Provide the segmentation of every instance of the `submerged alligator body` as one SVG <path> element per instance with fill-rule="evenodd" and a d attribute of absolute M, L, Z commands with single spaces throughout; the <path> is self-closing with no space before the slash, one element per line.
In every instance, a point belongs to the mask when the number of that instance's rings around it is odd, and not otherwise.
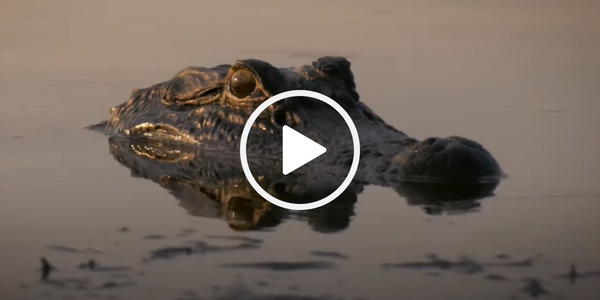
<path fill-rule="evenodd" d="M 487 150 L 477 143 L 463 137 L 431 138 L 419 141 L 394 128 L 383 120 L 361 100 L 357 91 L 349 61 L 341 57 L 322 57 L 308 65 L 297 68 L 277 68 L 266 62 L 252 59 L 238 61 L 232 65 L 219 65 L 212 68 L 190 67 L 183 70 L 170 80 L 144 89 L 135 90 L 128 101 L 111 109 L 108 120 L 89 127 L 101 131 L 115 138 L 136 139 L 159 141 L 161 145 L 168 144 L 185 145 L 208 151 L 215 150 L 237 156 L 243 127 L 253 110 L 265 100 L 281 92 L 301 89 L 315 91 L 330 97 L 342 106 L 352 118 L 359 133 L 361 145 L 361 159 L 355 182 L 391 186 L 400 181 L 426 181 L 466 183 L 497 181 L 503 176 L 500 166 Z M 276 103 L 263 112 L 253 125 L 248 141 L 248 158 L 253 159 L 281 159 L 281 132 L 284 125 L 289 126 L 327 148 L 327 153 L 309 164 L 315 164 L 339 171 L 344 176 L 351 163 L 353 149 L 351 136 L 341 116 L 326 104 L 307 98 L 290 98 Z"/>

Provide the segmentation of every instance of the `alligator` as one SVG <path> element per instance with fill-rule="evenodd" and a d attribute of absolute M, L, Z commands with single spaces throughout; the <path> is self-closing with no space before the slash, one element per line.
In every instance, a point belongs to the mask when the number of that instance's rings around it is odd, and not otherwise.
<path fill-rule="evenodd" d="M 200 67 L 188 67 L 176 74 L 172 79 L 146 88 L 134 90 L 128 101 L 112 108 L 108 120 L 88 127 L 118 138 L 151 140 L 166 144 L 190 145 L 205 151 L 217 151 L 222 155 L 232 157 L 239 155 L 240 138 L 244 125 L 255 108 L 267 99 L 282 92 L 292 90 L 310 90 L 326 95 L 342 106 L 352 119 L 358 131 L 361 143 L 359 168 L 354 181 L 391 187 L 400 182 L 438 182 L 453 183 L 496 182 L 504 176 L 499 164 L 481 144 L 463 137 L 430 138 L 420 141 L 389 125 L 364 103 L 357 92 L 350 61 L 343 57 L 320 57 L 311 64 L 296 68 L 278 68 L 264 61 L 253 59 L 239 60 L 232 65 L 224 64 L 210 68 Z M 342 117 L 327 104 L 306 97 L 296 97 L 277 102 L 263 111 L 250 130 L 247 151 L 249 159 L 281 159 L 282 143 L 281 134 L 283 126 L 288 126 L 327 148 L 327 153 L 309 163 L 318 165 L 345 176 L 352 162 L 353 147 L 351 135 Z"/>
<path fill-rule="evenodd" d="M 111 109 L 108 120 L 87 127 L 109 135 L 109 148 L 113 158 L 131 170 L 131 175 L 151 180 L 169 191 L 190 215 L 222 219 L 234 230 L 258 230 L 277 226 L 286 218 L 305 220 L 313 230 L 320 232 L 336 232 L 349 226 L 358 196 L 367 184 L 391 187 L 411 205 L 422 207 L 427 214 L 477 211 L 480 206 L 479 200 L 490 197 L 504 175 L 498 163 L 480 144 L 462 137 L 432 138 L 419 141 L 387 124 L 359 99 L 349 61 L 340 57 L 322 57 L 310 65 L 297 68 L 276 68 L 265 62 L 252 59 L 238 61 L 232 65 L 219 65 L 212 68 L 190 67 L 183 70 L 170 80 L 142 89 L 134 90 L 128 101 Z M 239 146 L 242 129 L 253 110 L 268 98 L 285 91 L 300 89 L 315 91 L 330 97 L 342 106 L 351 117 L 358 131 L 361 143 L 359 168 L 350 186 L 333 202 L 313 210 L 293 212 L 275 206 L 261 197 L 249 184 L 241 168 Z M 257 182 L 272 195 L 289 202 L 304 203 L 320 199 L 336 189 L 347 175 L 354 151 L 350 133 L 342 117 L 328 105 L 309 98 L 290 98 L 276 103 L 264 111 L 252 126 L 248 139 L 247 155 L 250 168 Z M 328 148 L 327 153 L 288 175 L 282 175 L 282 126 L 289 126 Z"/>

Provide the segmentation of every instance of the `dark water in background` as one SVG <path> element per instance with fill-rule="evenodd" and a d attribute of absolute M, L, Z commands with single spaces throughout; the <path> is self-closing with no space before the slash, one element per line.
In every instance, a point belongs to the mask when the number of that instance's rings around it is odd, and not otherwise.
<path fill-rule="evenodd" d="M 304 295 L 332 294 L 341 298 L 400 299 L 506 299 L 512 295 L 528 299 L 523 278 L 539 278 L 551 298 L 600 299 L 600 277 L 591 273 L 572 284 L 561 276 L 575 263 L 578 273 L 600 271 L 600 211 L 598 115 L 600 108 L 600 3 L 593 1 L 479 1 L 413 2 L 303 1 L 302 5 L 279 1 L 233 2 L 163 1 L 1 1 L 0 8 L 0 292 L 3 299 L 64 298 L 193 299 L 198 295 L 243 299 L 265 294 Z M 349 229 L 333 234 L 317 233 L 302 218 L 290 219 L 268 232 L 235 233 L 221 220 L 191 216 L 158 184 L 134 177 L 111 157 L 105 136 L 81 129 L 108 116 L 108 107 L 124 102 L 132 89 L 164 81 L 186 66 L 211 66 L 244 58 L 264 59 L 277 66 L 300 66 L 328 53 L 350 58 L 361 98 L 387 122 L 417 138 L 458 134 L 477 140 L 494 154 L 510 176 L 496 191 L 496 196 L 483 201 L 478 213 L 432 216 L 419 207 L 410 205 L 391 189 L 369 186 L 359 195 Z M 260 238 L 258 249 L 237 249 L 142 263 L 151 250 L 199 239 L 214 245 L 238 247 L 240 241 L 209 238 L 215 235 Z M 509 262 L 534 258 L 534 266 L 490 266 L 483 272 L 464 274 L 464 264 L 448 269 L 382 269 L 384 263 L 426 261 L 429 253 L 456 262 L 465 254 L 480 262 L 505 262 L 496 256 L 506 254 Z M 223 264 L 270 262 L 324 262 L 300 271 L 275 271 L 262 268 L 224 268 Z M 42 255 L 59 269 L 51 276 L 59 282 L 40 284 L 38 266 Z M 76 267 L 91 258 L 103 265 L 133 268 L 108 272 L 87 272 Z M 85 248 L 79 254 L 48 247 L 55 245 Z M 312 255 L 312 251 L 335 251 L 349 258 Z M 503 275 L 507 281 L 485 279 L 491 274 Z M 164 235 L 167 239 L 142 239 L 148 235 Z"/>

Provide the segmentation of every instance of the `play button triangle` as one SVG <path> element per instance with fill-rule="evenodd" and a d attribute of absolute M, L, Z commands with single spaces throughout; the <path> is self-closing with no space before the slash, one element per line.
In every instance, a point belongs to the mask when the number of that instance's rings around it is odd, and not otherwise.
<path fill-rule="evenodd" d="M 292 172 L 323 154 L 327 151 L 326 148 L 315 142 L 298 132 L 288 126 L 283 126 L 283 132 L 282 136 L 283 142 L 283 164 L 282 171 L 285 176 Z"/>

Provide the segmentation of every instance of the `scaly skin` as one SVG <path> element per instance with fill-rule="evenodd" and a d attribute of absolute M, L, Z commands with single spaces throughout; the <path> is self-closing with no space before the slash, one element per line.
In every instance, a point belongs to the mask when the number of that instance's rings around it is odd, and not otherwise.
<path fill-rule="evenodd" d="M 238 61 L 233 65 L 220 65 L 213 68 L 190 67 L 183 70 L 170 80 L 145 89 L 135 90 L 127 102 L 111 109 L 109 120 L 89 127 L 101 130 L 110 136 L 130 138 L 142 137 L 167 143 L 180 143 L 198 148 L 237 153 L 244 124 L 254 109 L 266 99 L 284 91 L 300 89 L 315 91 L 330 97 L 341 105 L 353 119 L 359 133 L 361 144 L 361 161 L 355 180 L 372 184 L 391 185 L 390 182 L 407 181 L 477 182 L 500 179 L 503 173 L 495 159 L 478 143 L 461 137 L 433 138 L 419 141 L 394 128 L 381 119 L 359 99 L 349 61 L 340 57 L 323 57 L 309 65 L 298 68 L 277 68 L 265 62 L 251 59 Z M 352 140 L 348 129 L 342 118 L 331 107 L 312 99 L 301 98 L 281 100 L 264 111 L 253 126 L 248 141 L 248 157 L 281 159 L 281 130 L 284 125 L 288 125 L 327 148 L 327 153 L 314 161 L 318 164 L 339 169 L 341 174 L 350 167 L 352 153 Z"/>

